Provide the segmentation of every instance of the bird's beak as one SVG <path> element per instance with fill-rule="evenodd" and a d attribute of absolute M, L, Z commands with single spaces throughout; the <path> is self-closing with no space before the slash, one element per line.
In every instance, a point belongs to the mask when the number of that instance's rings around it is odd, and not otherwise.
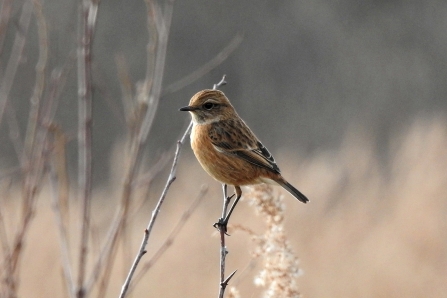
<path fill-rule="evenodd" d="M 178 110 L 180 111 L 194 111 L 198 109 L 197 107 L 189 106 L 185 106 L 187 107 L 183 107 Z"/>

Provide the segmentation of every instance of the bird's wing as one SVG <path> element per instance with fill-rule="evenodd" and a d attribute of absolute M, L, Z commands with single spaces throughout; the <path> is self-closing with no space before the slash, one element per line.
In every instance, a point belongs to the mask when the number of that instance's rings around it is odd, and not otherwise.
<path fill-rule="evenodd" d="M 209 131 L 209 136 L 214 147 L 220 152 L 240 158 L 252 164 L 266 169 L 279 174 L 280 171 L 273 157 L 268 150 L 256 137 L 242 120 L 237 121 L 233 120 L 228 120 L 226 121 L 221 121 L 213 123 Z"/>

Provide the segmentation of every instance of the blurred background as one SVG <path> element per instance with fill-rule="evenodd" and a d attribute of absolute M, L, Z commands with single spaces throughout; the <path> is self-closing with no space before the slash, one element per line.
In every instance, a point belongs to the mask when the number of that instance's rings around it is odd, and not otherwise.
<path fill-rule="evenodd" d="M 220 1 L 184 0 L 175 2 L 167 53 L 162 96 L 146 149 L 147 169 L 173 147 L 189 121 L 189 116 L 177 111 L 199 90 L 212 87 L 226 73 L 228 85 L 221 88 L 230 99 L 240 115 L 275 156 L 284 176 L 311 199 L 309 205 L 298 204 L 285 194 L 287 208 L 287 229 L 304 273 L 299 279 L 300 291 L 307 297 L 447 297 L 447 83 L 447 2 L 439 0 L 418 1 L 380 0 Z M 98 208 L 113 208 L 108 202 L 119 192 L 114 183 L 121 180 L 123 143 L 128 133 L 124 122 L 119 67 L 126 66 L 133 85 L 144 78 L 146 69 L 147 17 L 144 1 L 103 0 L 100 4 L 93 53 L 93 146 L 95 203 Z M 206 203 L 201 204 L 189 227 L 169 254 L 147 276 L 143 292 L 136 296 L 177 297 L 186 291 L 193 297 L 215 295 L 217 275 L 208 280 L 208 271 L 217 273 L 218 239 L 212 237 L 211 225 L 220 213 L 220 185 L 204 174 L 186 145 L 180 161 L 180 172 L 161 218 L 167 214 L 180 214 L 197 194 L 200 184 L 208 184 L 210 189 Z M 75 54 L 77 42 L 77 2 L 63 0 L 43 2 L 43 12 L 47 21 L 49 57 L 46 73 L 49 79 L 52 69 L 70 68 L 55 116 L 56 121 L 71 139 L 67 144 L 69 173 L 76 173 L 77 89 Z M 19 131 L 24 132 L 26 128 L 38 54 L 37 26 L 32 18 L 23 54 L 9 98 L 12 107 L 16 112 Z M 16 33 L 23 1 L 12 1 L 9 26 L 1 31 L 0 72 L 4 73 Z M 192 83 L 177 90 L 171 86 L 214 58 L 236 38 L 240 43 L 226 60 Z M 8 126 L 4 119 L 0 127 L 0 171 L 16 166 L 18 162 Z M 148 215 L 163 186 L 168 172 L 164 170 L 151 187 L 144 212 L 134 226 L 133 243 L 137 246 Z M 39 275 L 28 269 L 22 283 L 25 292 L 57 296 Z M 185 259 L 203 261 L 190 264 L 186 276 L 197 269 L 200 273 L 189 281 L 168 278 Z M 240 256 L 248 241 L 244 235 L 234 235 L 239 242 L 229 256 L 241 262 L 232 264 L 236 268 L 243 267 L 248 261 Z M 59 268 L 51 258 L 57 259 L 57 240 L 41 250 L 56 279 Z M 35 218 L 34 229 L 51 227 L 51 208 Z M 242 297 L 257 297 L 250 278 L 240 281 Z M 107 227 L 107 216 L 95 219 L 99 232 Z M 12 187 L 10 196 L 2 202 L 14 206 L 14 194 L 21 192 Z M 109 297 L 115 297 L 123 275 L 120 270 L 116 284 Z M 241 222 L 244 212 L 236 210 L 232 221 Z M 169 219 L 160 220 L 160 228 L 170 231 Z M 16 181 L 2 176 L 3 186 L 11 187 Z M 263 225 L 254 215 L 246 224 Z M 40 270 L 42 264 L 37 261 L 33 270 Z M 204 240 L 193 239 L 198 233 Z"/>

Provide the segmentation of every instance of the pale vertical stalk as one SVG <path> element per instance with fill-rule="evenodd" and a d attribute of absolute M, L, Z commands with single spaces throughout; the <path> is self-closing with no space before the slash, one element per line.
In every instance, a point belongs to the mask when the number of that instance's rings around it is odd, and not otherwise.
<path fill-rule="evenodd" d="M 28 156 L 32 155 L 34 150 L 36 139 L 37 130 L 40 125 L 40 120 L 41 102 L 45 84 L 45 73 L 48 55 L 48 40 L 46 22 L 42 10 L 42 3 L 37 0 L 33 0 L 34 8 L 34 13 L 36 17 L 39 40 L 39 57 L 35 68 L 36 70 L 36 80 L 32 96 L 30 100 L 30 108 L 28 125 L 25 140 L 25 151 Z"/>
<path fill-rule="evenodd" d="M 28 152 L 24 152 L 22 157 L 20 157 L 22 170 L 24 175 L 22 205 L 22 213 L 20 221 L 17 225 L 17 230 L 7 258 L 5 266 L 6 284 L 8 293 L 12 296 L 16 295 L 17 287 L 17 283 L 19 276 L 19 263 L 23 252 L 24 242 L 35 212 L 35 202 L 39 189 L 41 179 L 44 168 L 43 153 L 45 136 L 42 134 L 39 139 L 39 145 L 32 149 Z M 46 62 L 47 43 L 46 38 L 46 25 L 39 4 L 36 0 L 35 2 L 29 1 L 25 2 L 22 8 L 22 13 L 19 23 L 19 29 L 20 33 L 17 33 L 10 58 L 0 88 L 0 122 L 6 105 L 11 86 L 14 80 L 19 62 L 25 43 L 25 34 L 29 28 L 30 19 L 34 4 L 38 28 L 39 42 L 39 58 L 36 67 L 36 76 L 35 93 L 39 98 L 44 87 L 44 73 Z M 29 117 L 28 121 L 33 123 L 33 125 L 37 125 L 38 121 L 37 117 Z"/>
<path fill-rule="evenodd" d="M 0 123 L 1 123 L 8 98 L 12 85 L 14 81 L 18 66 L 20 62 L 25 44 L 26 40 L 26 34 L 27 34 L 32 14 L 33 6 L 32 1 L 25 1 L 22 7 L 22 10 L 18 25 L 18 29 L 15 38 L 12 48 L 10 56 L 7 63 L 5 71 L 3 74 L 2 80 L 0 84 Z"/>
<path fill-rule="evenodd" d="M 76 298 L 76 293 L 73 280 L 73 275 L 71 266 L 67 234 L 66 228 L 64 224 L 63 213 L 61 204 L 59 196 L 60 190 L 61 185 L 56 173 L 57 171 L 55 168 L 59 167 L 59 165 L 52 165 L 50 169 L 49 178 L 53 201 L 53 208 L 55 212 L 56 226 L 57 224 L 60 241 L 59 241 L 61 248 L 60 248 L 62 256 L 62 266 L 67 289 L 70 298 Z M 57 155 L 55 159 L 58 159 Z"/>
<path fill-rule="evenodd" d="M 148 11 L 148 23 L 149 31 L 157 34 L 149 38 L 156 38 L 155 57 L 153 51 L 154 41 L 150 39 L 148 46 L 148 59 L 146 76 L 142 92 L 148 92 L 151 85 L 149 99 L 147 100 L 148 110 L 144 117 L 135 139 L 131 140 L 131 145 L 128 164 L 123 184 L 123 188 L 121 198 L 121 210 L 118 212 L 115 220 L 109 231 L 106 243 L 101 250 L 105 254 L 101 254 L 94 266 L 93 274 L 88 282 L 87 288 L 91 287 L 99 277 L 101 269 L 105 271 L 112 269 L 113 260 L 112 258 L 116 251 L 117 240 L 120 233 L 125 227 L 130 201 L 133 191 L 133 186 L 139 167 L 142 158 L 143 150 L 145 144 L 153 122 L 157 109 L 162 86 L 162 81 L 170 26 L 171 24 L 174 0 L 168 0 L 162 11 L 154 1 L 146 0 Z M 147 97 L 147 93 L 136 95 L 142 98 Z M 150 20 L 151 16 L 156 21 Z M 155 23 L 155 31 L 152 29 Z M 152 70 L 152 63 L 154 65 Z"/>
<path fill-rule="evenodd" d="M 76 296 L 80 298 L 86 295 L 84 284 L 88 250 L 88 236 L 90 228 L 90 209 L 92 186 L 92 164 L 91 160 L 92 126 L 92 85 L 91 73 L 92 45 L 98 7 L 98 2 L 87 0 L 81 0 L 79 11 L 79 23 L 77 64 L 78 88 L 78 179 L 79 195 L 82 201 L 82 225 L 81 229 L 77 285 Z"/>
<path fill-rule="evenodd" d="M 0 55 L 1 57 L 3 52 L 4 46 L 4 42 L 6 35 L 6 31 L 7 31 L 11 15 L 12 6 L 13 0 L 4 0 L 1 2 L 0 13 Z"/>
<path fill-rule="evenodd" d="M 152 76 L 153 80 L 151 91 L 149 97 L 149 109 L 142 123 L 138 139 L 139 145 L 145 144 L 157 110 L 162 88 L 162 83 L 164 72 L 169 33 L 172 17 L 174 2 L 174 0 L 168 0 L 165 5 L 164 9 L 164 13 L 158 13 L 154 14 L 156 21 L 156 26 L 158 34 L 156 50 L 155 56 L 154 75 Z M 150 2 L 148 5 L 152 5 Z"/>

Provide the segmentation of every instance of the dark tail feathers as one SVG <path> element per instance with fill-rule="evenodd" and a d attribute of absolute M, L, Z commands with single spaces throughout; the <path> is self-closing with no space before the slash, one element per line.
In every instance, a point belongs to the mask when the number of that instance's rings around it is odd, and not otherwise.
<path fill-rule="evenodd" d="M 283 180 L 284 181 L 277 181 L 281 186 L 300 201 L 304 203 L 306 203 L 310 200 L 309 199 L 293 186 L 289 183 L 287 181 Z"/>

